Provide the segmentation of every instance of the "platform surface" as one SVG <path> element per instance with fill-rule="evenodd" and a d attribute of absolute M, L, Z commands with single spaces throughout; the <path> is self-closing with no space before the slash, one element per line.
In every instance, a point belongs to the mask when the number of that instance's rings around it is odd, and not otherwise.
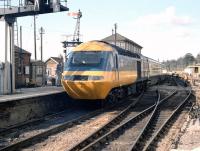
<path fill-rule="evenodd" d="M 50 86 L 45 86 L 47 87 L 42 87 L 30 88 L 26 88 L 16 89 L 16 92 L 14 94 L 6 95 L 0 95 L 0 103 L 3 102 L 12 101 L 20 99 L 24 99 L 34 97 L 46 95 L 50 94 L 54 94 L 64 92 L 64 89 L 62 87 Z"/>

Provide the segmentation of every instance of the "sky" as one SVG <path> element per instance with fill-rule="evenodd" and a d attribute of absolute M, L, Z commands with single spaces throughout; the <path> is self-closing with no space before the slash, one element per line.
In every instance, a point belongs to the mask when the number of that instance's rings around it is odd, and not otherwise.
<path fill-rule="evenodd" d="M 111 35 L 115 22 L 118 25 L 117 32 L 122 35 L 134 41 L 143 47 L 142 54 L 149 57 L 160 61 L 179 58 L 187 53 L 192 53 L 195 57 L 200 51 L 200 14 L 199 10 L 200 2 L 199 0 L 127 0 L 120 1 L 114 0 L 103 0 L 99 1 L 95 0 L 68 0 L 68 6 L 70 10 L 69 12 L 75 12 L 80 9 L 83 15 L 81 19 L 81 27 L 80 31 L 84 42 L 92 40 L 99 40 Z M 65 40 L 66 35 L 70 35 L 74 32 L 76 20 L 69 16 L 68 17 L 68 12 L 63 12 L 59 13 L 54 13 L 37 16 L 37 57 L 40 58 L 40 41 L 39 28 L 43 27 L 45 31 L 43 41 L 44 60 L 47 60 L 49 57 L 56 56 L 63 53 L 61 41 Z M 34 58 L 33 29 L 33 17 L 26 17 L 18 18 L 18 26 L 22 26 L 23 34 L 23 48 L 32 53 L 32 58 Z M 0 60 L 4 62 L 4 51 L 2 51 L 4 48 L 4 23 L 0 21 Z"/>

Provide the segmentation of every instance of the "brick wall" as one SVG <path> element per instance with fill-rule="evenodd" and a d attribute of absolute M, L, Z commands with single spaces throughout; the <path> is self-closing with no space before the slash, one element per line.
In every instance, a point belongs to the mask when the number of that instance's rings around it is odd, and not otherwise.
<path fill-rule="evenodd" d="M 17 52 L 15 52 L 15 78 L 16 78 L 15 82 L 16 88 L 23 87 L 27 86 L 26 85 L 30 80 L 30 60 L 31 54 L 27 53 L 23 53 L 21 54 L 22 62 L 21 61 L 22 65 L 20 65 L 20 54 Z"/>

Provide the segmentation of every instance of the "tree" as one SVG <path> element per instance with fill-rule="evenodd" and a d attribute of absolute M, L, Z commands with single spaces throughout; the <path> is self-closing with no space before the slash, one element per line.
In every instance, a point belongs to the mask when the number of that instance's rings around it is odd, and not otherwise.
<path fill-rule="evenodd" d="M 191 53 L 187 53 L 184 57 L 183 59 L 185 66 L 191 65 L 195 63 L 195 59 L 193 55 Z"/>
<path fill-rule="evenodd" d="M 196 63 L 200 63 L 200 53 L 199 53 L 196 58 Z"/>
<path fill-rule="evenodd" d="M 197 55 L 197 58 L 196 58 L 190 53 L 186 53 L 184 57 L 181 57 L 176 60 L 171 60 L 163 61 L 163 63 L 168 71 L 172 71 L 176 70 L 175 71 L 179 70 L 179 71 L 184 69 L 185 68 L 189 65 L 192 65 L 198 61 L 199 64 L 200 62 L 200 54 Z"/>

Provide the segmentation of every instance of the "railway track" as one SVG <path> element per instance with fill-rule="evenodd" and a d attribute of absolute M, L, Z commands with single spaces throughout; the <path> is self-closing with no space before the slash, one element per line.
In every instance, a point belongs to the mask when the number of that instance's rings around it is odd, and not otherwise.
<path fill-rule="evenodd" d="M 122 108 L 125 108 L 130 102 L 134 102 L 136 100 L 134 99 L 129 99 L 125 104 L 120 103 L 111 107 L 100 109 L 86 113 L 85 112 L 83 116 L 75 116 L 69 120 L 66 121 L 58 119 L 59 122 L 56 122 L 55 126 L 53 126 L 44 130 L 38 130 L 40 131 L 34 133 L 33 135 L 24 137 L 26 135 L 22 133 L 24 132 L 19 132 L 20 131 L 28 127 L 29 132 L 30 131 L 29 127 L 32 127 L 32 124 L 38 124 L 38 122 L 46 122 L 44 121 L 50 122 L 48 121 L 57 117 L 62 117 L 64 116 L 63 112 L 57 113 L 38 120 L 25 123 L 24 123 L 21 125 L 14 126 L 4 130 L 0 132 L 0 147 L 0 151 L 13 150 L 19 150 L 22 148 L 32 145 L 37 142 L 42 140 L 53 134 L 58 133 L 76 125 L 80 124 L 80 123 L 93 118 L 103 113 L 105 113 L 109 110 L 112 110 L 112 108 L 119 109 L 117 110 L 122 110 Z M 6 135 L 9 137 L 13 135 L 15 135 L 14 138 L 15 140 L 7 145 L 5 145 L 2 143 L 1 142 L 4 141 Z M 33 131 L 38 128 L 32 128 Z M 20 133 L 16 135 L 15 131 Z M 19 138 L 20 135 L 22 135 L 22 138 Z M 71 115 L 74 112 L 70 112 Z"/>
<path fill-rule="evenodd" d="M 148 123 L 143 129 L 141 133 L 137 138 L 130 150 L 146 150 L 155 149 L 154 146 L 155 148 L 158 138 L 161 137 L 164 133 L 164 131 L 171 125 L 168 125 L 171 120 L 176 116 L 177 112 L 181 110 L 183 106 L 186 102 L 191 94 L 191 90 L 188 95 L 179 92 L 170 100 L 166 102 L 161 102 L 159 103 L 157 108 L 152 114 L 152 116 Z M 181 100 L 180 98 L 181 95 Z"/>
<path fill-rule="evenodd" d="M 160 95 L 157 94 L 156 91 L 153 92 L 151 91 L 147 93 L 142 97 L 141 98 L 138 104 L 133 104 L 128 107 L 124 110 L 117 116 L 112 120 L 83 140 L 68 150 L 72 151 L 81 150 L 95 150 L 98 148 L 92 148 L 97 144 L 101 144 L 101 141 L 108 140 L 106 139 L 110 138 L 113 134 L 114 136 L 117 131 L 121 131 L 118 129 L 123 129 L 123 125 L 127 125 L 125 123 L 128 121 L 134 122 L 138 121 L 141 117 L 147 116 L 152 110 L 155 105 L 156 102 L 160 99 Z M 164 100 L 168 99 L 172 95 L 176 92 L 174 91 L 168 96 L 163 99 Z M 148 102 L 150 103 L 145 105 L 144 104 Z M 129 123 L 130 122 L 126 123 L 129 124 Z"/>
<path fill-rule="evenodd" d="M 148 123 L 150 117 L 156 106 L 160 106 L 155 102 L 159 102 L 161 95 L 163 102 L 168 99 L 177 92 L 173 91 L 170 96 L 164 97 L 170 93 L 162 92 L 160 96 L 155 90 L 159 87 L 155 86 L 154 88 L 149 91 L 145 92 L 145 94 L 137 98 L 139 99 L 133 99 L 130 97 L 122 100 L 123 103 L 119 104 L 115 108 L 116 113 L 108 122 L 104 122 L 95 132 L 89 131 L 87 132 L 92 135 L 87 135 L 82 137 L 83 139 L 80 138 L 79 143 L 74 145 L 75 144 L 69 145 L 69 150 L 90 150 L 90 149 L 94 150 L 99 149 L 98 144 L 99 144 L 98 140 L 100 140 L 100 145 L 106 147 L 102 149 L 109 150 L 116 150 L 112 148 L 114 147 L 109 148 L 110 144 L 112 147 L 112 142 L 114 142 L 112 138 L 116 139 L 116 135 L 119 136 L 119 132 L 123 132 L 126 127 L 130 127 L 130 125 L 135 124 L 133 127 L 135 127 L 136 133 L 134 133 L 135 137 L 139 136 L 140 130 L 144 128 L 144 123 Z M 0 132 L 0 150 L 19 150 L 30 146 L 34 148 L 34 144 L 36 144 L 46 139 L 50 136 L 54 136 L 52 135 L 65 131 L 67 134 L 69 130 L 70 132 L 70 128 L 74 128 L 79 125 L 81 126 L 87 124 L 87 121 L 91 121 L 96 118 L 103 113 L 106 114 L 109 109 L 104 108 L 84 115 L 85 116 L 80 116 L 71 120 L 65 121 L 60 122 L 59 124 L 44 131 L 40 131 L 39 133 L 21 139 L 16 136 L 14 137 L 17 138 L 14 142 L 12 142 L 7 145 L 1 146 L 1 139 L 6 135 L 10 135 L 7 133 L 13 133 L 15 135 L 15 131 L 19 129 L 24 129 L 20 125 L 6 129 Z M 47 121 L 50 119 L 54 118 L 54 115 L 38 120 L 41 122 Z M 24 123 L 24 126 L 28 126 L 32 127 L 32 123 L 38 123 L 38 121 L 32 121 L 29 123 Z M 55 114 L 55 117 L 60 115 L 63 116 L 62 112 Z M 119 126 L 123 130 L 118 130 Z M 127 150 L 129 149 L 122 148 L 122 150 Z M 122 126 L 127 123 L 128 126 Z M 116 148 L 118 146 L 115 144 Z M 107 133 L 109 136 L 107 137 Z M 106 137 L 106 141 L 104 140 Z M 107 141 L 111 139 L 111 141 Z M 103 139 L 103 143 L 101 142 Z M 111 136 L 114 135 L 115 137 Z M 175 83 L 172 84 L 175 85 Z"/>
<path fill-rule="evenodd" d="M 98 133 L 96 132 L 86 139 L 72 148 L 71 147 L 70 151 L 75 150 L 82 150 L 80 151 L 89 150 L 128 150 L 147 150 L 152 149 L 155 144 L 157 140 L 161 135 L 169 126 L 170 122 L 187 101 L 191 94 L 191 90 L 187 95 L 180 92 L 175 91 L 165 98 L 161 100 L 159 100 L 153 105 L 134 116 L 125 120 L 113 128 L 110 128 L 110 130 L 100 129 Z M 112 122 L 110 127 L 114 127 Z M 173 96 L 173 99 L 168 99 Z M 180 100 L 180 96 L 183 98 Z"/>
<path fill-rule="evenodd" d="M 187 85 L 186 81 L 183 80 L 178 77 L 173 77 L 173 79 L 177 85 L 177 86 L 182 87 L 187 87 Z"/>
<path fill-rule="evenodd" d="M 73 111 L 73 109 L 71 109 L 68 111 L 64 110 L 60 112 L 55 113 L 45 116 L 44 117 L 35 119 L 29 120 L 25 122 L 11 126 L 10 126 L 6 128 L 2 128 L 0 131 L 0 136 L 6 135 L 6 134 L 14 132 L 19 130 L 22 129 L 26 128 L 27 126 L 31 126 L 39 124 L 42 122 L 49 121 L 50 119 L 54 119 L 54 118 L 63 116 L 67 114 L 67 112 Z M 84 114 L 84 111 L 83 112 Z"/>

